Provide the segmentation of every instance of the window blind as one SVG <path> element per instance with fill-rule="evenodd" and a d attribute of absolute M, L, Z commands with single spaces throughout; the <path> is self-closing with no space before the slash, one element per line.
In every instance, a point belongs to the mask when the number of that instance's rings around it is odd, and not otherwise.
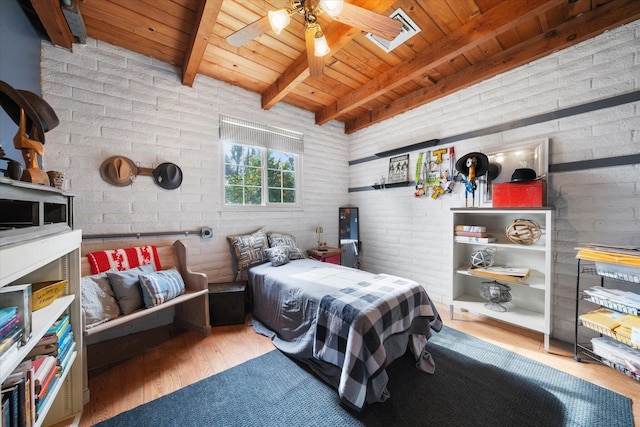
<path fill-rule="evenodd" d="M 221 140 L 229 140 L 241 144 L 245 144 L 263 147 L 270 149 L 296 154 L 302 154 L 304 150 L 303 134 L 302 133 L 271 126 L 222 114 L 221 113 L 219 127 L 219 136 Z"/>

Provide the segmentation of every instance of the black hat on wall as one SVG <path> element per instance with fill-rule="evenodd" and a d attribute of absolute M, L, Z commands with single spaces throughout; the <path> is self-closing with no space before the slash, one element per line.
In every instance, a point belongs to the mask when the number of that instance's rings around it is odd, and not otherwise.
<path fill-rule="evenodd" d="M 153 171 L 153 178 L 155 183 L 162 188 L 170 190 L 178 188 L 182 184 L 183 175 L 181 169 L 173 163 L 167 162 L 159 165 Z"/>

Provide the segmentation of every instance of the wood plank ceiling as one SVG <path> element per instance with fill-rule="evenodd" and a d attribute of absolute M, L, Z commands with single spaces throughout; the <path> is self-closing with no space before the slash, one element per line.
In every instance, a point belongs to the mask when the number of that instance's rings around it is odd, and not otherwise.
<path fill-rule="evenodd" d="M 325 13 L 318 18 L 332 51 L 325 57 L 323 75 L 310 77 L 305 47 L 304 23 L 301 15 L 294 14 L 290 25 L 278 36 L 270 30 L 240 47 L 234 47 L 226 41 L 226 36 L 282 6 L 283 0 L 74 0 L 78 4 L 88 36 L 178 66 L 183 84 L 192 86 L 198 73 L 261 94 L 262 108 L 268 109 L 281 101 L 315 113 L 316 124 L 321 125 L 331 120 L 344 121 L 346 133 L 351 133 L 452 93 L 511 69 L 598 35 L 609 29 L 640 19 L 640 0 L 345 0 L 350 3 L 386 15 L 400 7 L 422 31 L 388 53 L 371 42 L 362 31 L 333 20 Z M 52 43 L 72 49 L 68 33 L 57 12 L 51 10 L 51 0 L 20 0 L 30 1 Z"/>

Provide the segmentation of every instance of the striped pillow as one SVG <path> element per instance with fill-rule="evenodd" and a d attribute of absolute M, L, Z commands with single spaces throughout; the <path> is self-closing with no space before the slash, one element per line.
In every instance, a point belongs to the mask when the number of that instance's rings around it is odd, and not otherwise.
<path fill-rule="evenodd" d="M 91 270 L 91 274 L 98 274 L 110 270 L 122 271 L 127 270 L 150 263 L 154 264 L 154 270 L 162 270 L 156 246 L 148 246 L 134 247 L 130 248 L 99 251 L 88 254 L 87 257 Z"/>
<path fill-rule="evenodd" d="M 157 306 L 184 293 L 185 289 L 185 284 L 180 274 L 176 268 L 169 269 L 141 275 L 139 276 L 145 307 L 150 308 Z"/>

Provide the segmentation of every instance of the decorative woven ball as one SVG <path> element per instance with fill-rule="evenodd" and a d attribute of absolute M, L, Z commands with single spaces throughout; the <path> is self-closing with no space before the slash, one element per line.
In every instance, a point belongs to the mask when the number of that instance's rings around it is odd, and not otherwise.
<path fill-rule="evenodd" d="M 470 260 L 473 267 L 491 267 L 494 263 L 494 257 L 496 249 L 492 247 L 488 247 L 490 248 L 485 248 L 480 250 L 474 251 L 471 255 Z"/>
<path fill-rule="evenodd" d="M 535 221 L 527 219 L 515 219 L 506 229 L 506 234 L 509 240 L 514 243 L 524 245 L 531 245 L 538 241 L 542 234 L 541 228 Z"/>

